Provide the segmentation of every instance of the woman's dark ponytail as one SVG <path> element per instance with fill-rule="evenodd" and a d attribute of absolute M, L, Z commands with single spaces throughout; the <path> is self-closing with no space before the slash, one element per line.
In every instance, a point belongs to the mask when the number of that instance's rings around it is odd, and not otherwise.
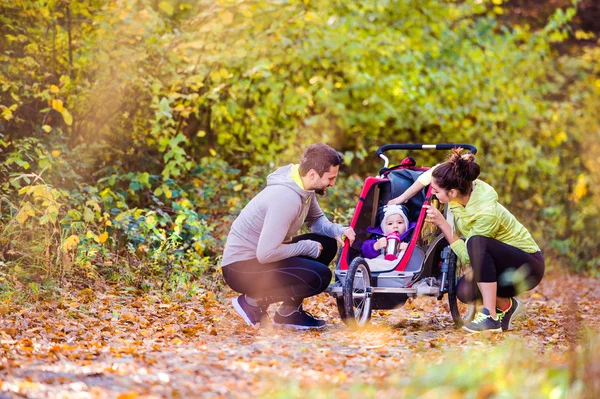
<path fill-rule="evenodd" d="M 433 177 L 441 188 L 447 191 L 454 189 L 458 190 L 461 194 L 466 195 L 471 191 L 472 183 L 480 175 L 480 167 L 475 161 L 475 155 L 471 153 L 461 155 L 463 148 L 454 148 L 449 155 L 447 161 L 437 167 L 433 173 Z"/>

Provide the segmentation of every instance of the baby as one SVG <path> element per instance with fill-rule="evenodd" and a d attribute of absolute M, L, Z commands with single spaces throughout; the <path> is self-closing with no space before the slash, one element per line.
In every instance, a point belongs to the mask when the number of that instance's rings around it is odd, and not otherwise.
<path fill-rule="evenodd" d="M 387 246 L 388 242 L 387 236 L 393 233 L 400 235 L 400 241 L 406 238 L 414 226 L 412 224 L 409 230 L 408 209 L 405 205 L 390 205 L 384 206 L 383 211 L 384 213 L 380 227 L 373 229 L 369 228 L 369 232 L 376 236 L 380 236 L 380 238 L 374 238 L 365 241 L 361 248 L 363 257 L 370 259 L 377 258 L 384 259 L 385 255 L 385 250 Z M 400 243 L 400 252 L 397 258 L 401 258 L 408 245 L 405 241 Z"/>

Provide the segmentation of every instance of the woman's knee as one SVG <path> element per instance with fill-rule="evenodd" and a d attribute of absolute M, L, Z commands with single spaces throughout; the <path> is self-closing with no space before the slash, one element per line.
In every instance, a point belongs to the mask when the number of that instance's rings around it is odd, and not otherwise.
<path fill-rule="evenodd" d="M 467 279 L 464 277 L 462 277 L 457 284 L 456 290 L 457 294 L 457 298 L 463 303 L 467 304 L 476 301 L 480 295 L 477 285 L 471 279 Z"/>
<path fill-rule="evenodd" d="M 495 282 L 497 279 L 495 262 L 490 250 L 489 244 L 493 239 L 482 236 L 472 236 L 467 241 L 467 250 L 470 260 L 470 264 L 475 276 L 475 281 L 480 282 Z"/>
<path fill-rule="evenodd" d="M 476 235 L 469 238 L 466 242 L 467 250 L 470 254 L 473 252 L 480 251 L 484 251 L 487 246 L 488 242 L 493 239 L 489 237 Z"/>

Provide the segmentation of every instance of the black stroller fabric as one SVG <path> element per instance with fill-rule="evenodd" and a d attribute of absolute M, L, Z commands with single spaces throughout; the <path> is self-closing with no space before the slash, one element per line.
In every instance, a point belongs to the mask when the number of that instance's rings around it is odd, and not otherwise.
<path fill-rule="evenodd" d="M 394 198 L 400 195 L 408 189 L 417 179 L 423 172 L 406 169 L 392 170 L 387 176 L 390 182 L 391 188 L 391 198 Z M 427 188 L 426 187 L 415 195 L 405 204 L 408 208 L 409 212 L 409 221 L 417 221 L 422 206 L 426 197 Z"/>

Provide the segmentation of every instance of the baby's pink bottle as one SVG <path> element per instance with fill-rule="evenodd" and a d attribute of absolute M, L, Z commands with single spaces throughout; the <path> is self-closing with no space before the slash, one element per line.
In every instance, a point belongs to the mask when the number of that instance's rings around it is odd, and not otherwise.
<path fill-rule="evenodd" d="M 392 261 L 398 259 L 397 255 L 400 244 L 400 236 L 396 231 L 391 233 L 386 236 L 387 241 L 387 245 L 384 259 Z"/>

